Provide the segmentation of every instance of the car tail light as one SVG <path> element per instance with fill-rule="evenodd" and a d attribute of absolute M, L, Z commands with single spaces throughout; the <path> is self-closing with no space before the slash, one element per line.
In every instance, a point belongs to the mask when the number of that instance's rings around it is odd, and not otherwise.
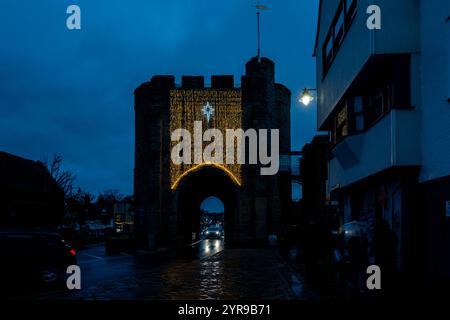
<path fill-rule="evenodd" d="M 72 249 L 68 252 L 70 252 L 70 255 L 75 256 L 76 255 L 76 251 L 73 249 Z"/>

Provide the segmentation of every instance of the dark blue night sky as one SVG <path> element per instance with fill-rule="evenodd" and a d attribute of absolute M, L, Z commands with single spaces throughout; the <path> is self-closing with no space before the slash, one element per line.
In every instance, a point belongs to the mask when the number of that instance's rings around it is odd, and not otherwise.
<path fill-rule="evenodd" d="M 93 193 L 109 189 L 116 189 L 125 194 L 131 194 L 133 185 L 134 131 L 133 89 L 155 74 L 174 74 L 179 82 L 182 75 L 234 74 L 237 83 L 244 72 L 245 61 L 256 54 L 256 27 L 253 0 L 144 0 L 138 1 L 84 0 L 63 1 L 59 0 L 2 0 L 0 4 L 0 38 L 2 42 L 0 53 L 0 150 L 40 161 L 58 152 L 63 156 L 65 166 L 74 171 L 77 177 L 75 184 Z M 267 0 L 261 2 L 272 9 L 262 15 L 262 54 L 276 61 L 276 80 L 290 88 L 293 94 L 292 109 L 292 133 L 293 149 L 298 150 L 314 136 L 316 123 L 315 104 L 305 109 L 296 100 L 302 87 L 315 87 L 315 61 L 312 56 L 317 20 L 318 0 Z M 82 30 L 69 31 L 66 27 L 66 7 L 75 3 L 81 7 Z"/>

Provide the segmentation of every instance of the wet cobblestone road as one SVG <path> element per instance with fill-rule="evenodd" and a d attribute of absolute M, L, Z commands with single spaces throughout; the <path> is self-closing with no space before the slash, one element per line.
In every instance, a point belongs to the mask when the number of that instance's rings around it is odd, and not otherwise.
<path fill-rule="evenodd" d="M 228 249 L 208 258 L 174 266 L 161 275 L 161 288 L 155 292 L 143 290 L 142 297 L 153 299 L 294 299 L 295 295 L 286 279 L 280 272 L 281 262 L 275 252 L 261 249 Z"/>
<path fill-rule="evenodd" d="M 89 300 L 142 299 L 185 300 L 222 299 L 226 300 L 237 299 L 254 299 L 285 300 L 300 299 L 310 300 L 312 296 L 307 289 L 301 276 L 293 271 L 281 257 L 275 248 L 246 248 L 224 249 L 221 240 L 205 240 L 196 245 L 177 252 L 170 252 L 160 255 L 110 256 L 102 257 L 98 251 L 96 255 L 90 251 L 80 254 L 81 258 L 80 266 L 82 270 L 82 289 L 78 291 L 60 291 L 43 294 L 38 297 L 46 300 L 59 299 L 85 299 Z"/>

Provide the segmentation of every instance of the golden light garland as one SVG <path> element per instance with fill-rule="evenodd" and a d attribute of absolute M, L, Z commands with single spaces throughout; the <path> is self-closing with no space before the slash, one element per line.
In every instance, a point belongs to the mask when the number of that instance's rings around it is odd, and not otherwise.
<path fill-rule="evenodd" d="M 189 174 L 197 171 L 203 168 L 204 167 L 213 167 L 222 170 L 227 176 L 231 178 L 231 179 L 236 185 L 241 186 L 241 183 L 239 179 L 229 170 L 228 170 L 226 166 L 218 164 L 211 162 L 206 162 L 195 166 L 188 170 L 182 173 L 172 185 L 171 188 L 173 190 L 177 189 L 182 179 L 189 175 Z"/>
<path fill-rule="evenodd" d="M 170 93 L 170 132 L 182 128 L 188 130 L 193 137 L 194 121 L 202 121 L 203 126 L 203 130 L 215 128 L 220 130 L 224 133 L 228 129 L 237 129 L 242 127 L 242 97 L 240 89 L 173 89 Z M 182 179 L 190 173 L 208 165 L 218 168 L 225 172 L 237 185 L 241 186 L 241 165 L 237 164 L 226 164 L 205 162 L 201 164 L 186 164 L 176 165 L 171 162 L 170 169 L 170 176 L 172 189 L 176 189 Z M 209 122 L 207 120 L 201 109 L 209 102 L 214 107 L 214 113 Z M 171 142 L 171 149 L 179 142 Z M 203 148 L 210 143 L 203 142 Z M 223 152 L 225 155 L 225 144 Z M 235 159 L 237 153 L 235 149 Z"/>

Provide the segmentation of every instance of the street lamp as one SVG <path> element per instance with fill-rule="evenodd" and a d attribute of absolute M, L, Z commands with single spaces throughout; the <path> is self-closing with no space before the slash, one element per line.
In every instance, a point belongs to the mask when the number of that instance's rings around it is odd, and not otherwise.
<path fill-rule="evenodd" d="M 299 103 L 300 101 L 303 105 L 308 106 L 314 99 L 314 98 L 310 92 L 311 91 L 317 91 L 317 89 L 312 89 L 304 88 L 301 96 L 299 99 Z"/>

